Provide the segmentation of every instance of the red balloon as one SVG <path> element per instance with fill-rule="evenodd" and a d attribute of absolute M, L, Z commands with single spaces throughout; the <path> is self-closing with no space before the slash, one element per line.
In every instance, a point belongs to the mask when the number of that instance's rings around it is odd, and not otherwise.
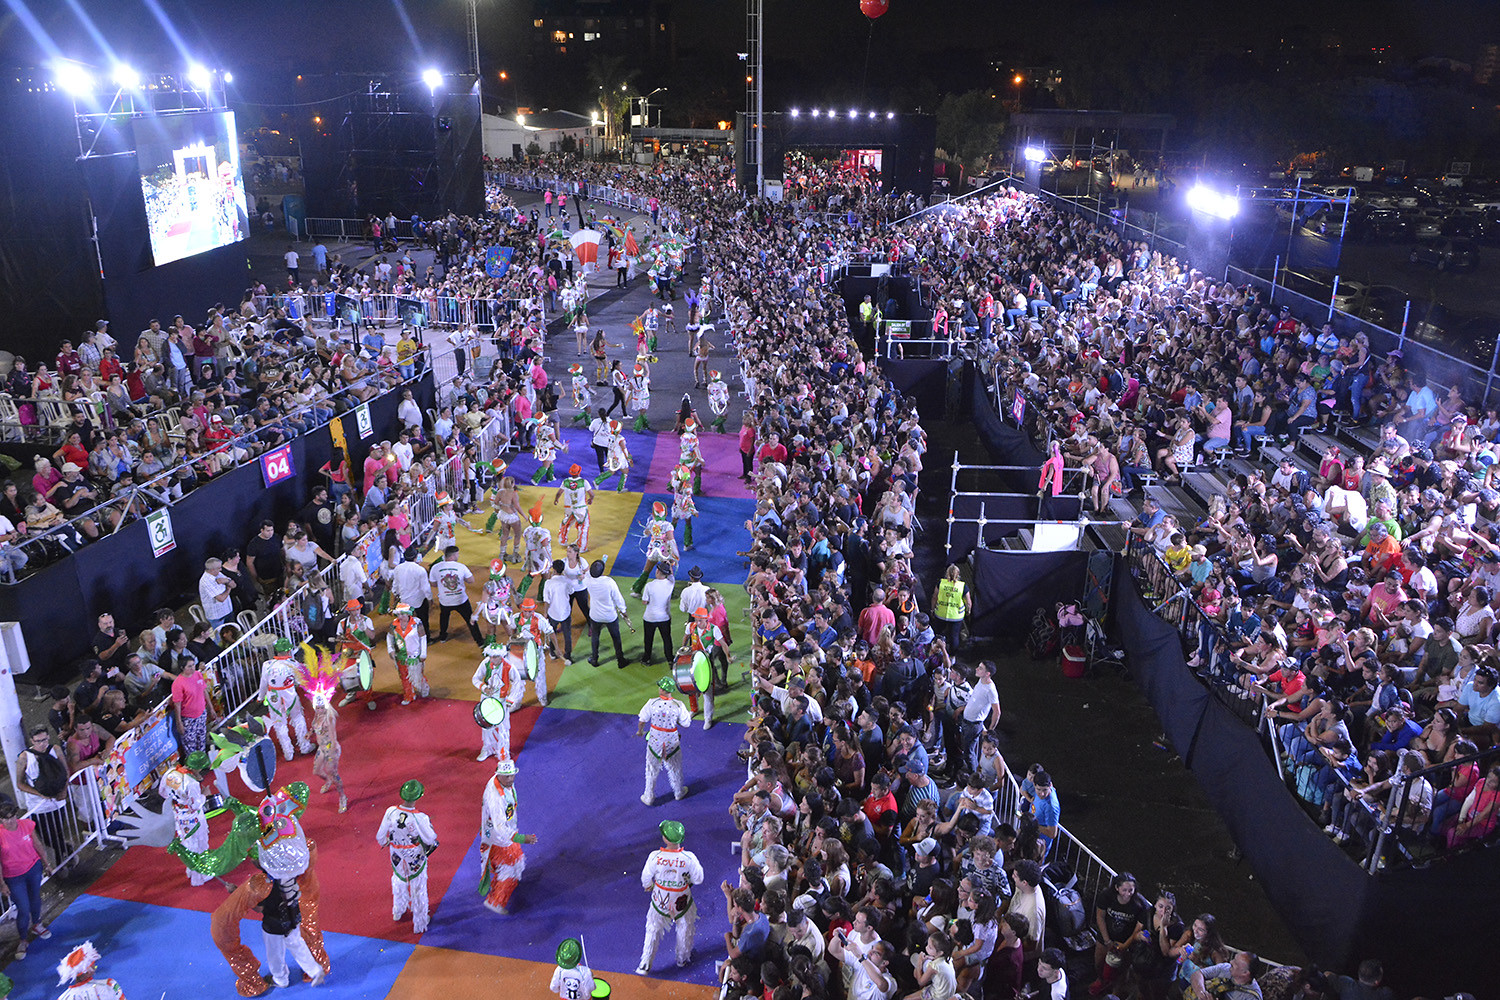
<path fill-rule="evenodd" d="M 860 0 L 860 8 L 862 13 L 868 18 L 872 19 L 877 19 L 888 11 L 889 7 L 889 0 Z"/>

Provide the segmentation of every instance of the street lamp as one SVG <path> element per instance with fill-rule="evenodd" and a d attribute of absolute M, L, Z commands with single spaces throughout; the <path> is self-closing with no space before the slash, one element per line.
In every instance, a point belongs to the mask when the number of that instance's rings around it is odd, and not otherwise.
<path fill-rule="evenodd" d="M 666 92 L 669 89 L 665 87 L 659 87 L 639 99 L 641 102 L 641 111 L 640 116 L 642 127 L 650 127 L 650 120 L 649 116 L 650 104 L 650 98 L 658 93 Z"/>
<path fill-rule="evenodd" d="M 442 74 L 436 68 L 430 68 L 422 72 L 422 80 L 434 93 L 442 84 Z"/>

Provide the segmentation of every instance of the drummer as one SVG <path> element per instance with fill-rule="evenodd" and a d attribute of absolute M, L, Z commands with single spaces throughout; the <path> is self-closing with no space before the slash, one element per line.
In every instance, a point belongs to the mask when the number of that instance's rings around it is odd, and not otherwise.
<path fill-rule="evenodd" d="M 697 694 L 702 693 L 704 700 L 704 731 L 714 726 L 714 699 L 711 661 L 715 651 L 727 661 L 728 645 L 722 632 L 712 620 L 708 607 L 700 607 L 695 610 L 685 633 L 683 645 L 678 653 L 678 664 L 685 660 L 693 665 L 692 678 L 694 691 L 687 691 L 689 709 L 694 714 L 698 712 Z"/>
<path fill-rule="evenodd" d="M 373 688 L 373 663 L 370 653 L 374 646 L 376 629 L 370 617 L 364 613 L 362 602 L 357 598 L 350 598 L 346 604 L 344 617 L 338 626 L 335 640 L 339 666 L 342 672 L 341 683 L 346 692 L 339 708 L 362 699 L 369 710 L 374 711 L 376 698 Z"/>
<path fill-rule="evenodd" d="M 472 681 L 482 698 L 475 709 L 476 722 L 481 726 L 482 737 L 481 750 L 476 760 L 483 761 L 492 756 L 501 757 L 509 755 L 510 733 L 510 715 L 520 705 L 524 690 L 523 662 L 506 647 L 492 641 L 486 648 Z"/>

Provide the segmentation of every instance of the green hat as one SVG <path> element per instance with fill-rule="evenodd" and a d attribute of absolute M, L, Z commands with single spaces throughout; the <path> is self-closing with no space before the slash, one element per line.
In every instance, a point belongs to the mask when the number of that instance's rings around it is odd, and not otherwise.
<path fill-rule="evenodd" d="M 405 782 L 401 787 L 400 792 L 400 796 L 404 802 L 413 803 L 420 799 L 423 795 L 425 790 L 423 785 L 419 780 L 412 779 Z"/>
<path fill-rule="evenodd" d="M 657 684 L 660 689 L 665 692 L 675 692 L 679 690 L 675 681 L 672 677 L 663 675 L 658 681 Z"/>
<path fill-rule="evenodd" d="M 663 838 L 674 844 L 681 844 L 685 837 L 685 828 L 681 822 L 668 820 L 661 823 L 659 828 Z"/>
<path fill-rule="evenodd" d="M 210 763 L 208 755 L 202 751 L 197 751 L 188 755 L 184 761 L 184 766 L 193 771 L 206 771 L 210 769 Z"/>
<path fill-rule="evenodd" d="M 283 654 L 290 653 L 293 648 L 292 644 L 286 637 L 277 637 L 273 644 L 273 652 L 278 655 Z"/>
<path fill-rule="evenodd" d="M 574 969 L 579 963 L 582 956 L 581 943 L 575 938 L 567 938 L 559 944 L 556 951 L 556 964 L 564 969 Z"/>

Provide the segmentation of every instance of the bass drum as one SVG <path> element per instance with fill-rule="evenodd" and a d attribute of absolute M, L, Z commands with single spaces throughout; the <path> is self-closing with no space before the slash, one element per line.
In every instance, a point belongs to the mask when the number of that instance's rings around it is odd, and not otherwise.
<path fill-rule="evenodd" d="M 673 679 L 680 691 L 685 694 L 694 695 L 700 693 L 701 689 L 697 686 L 694 667 L 694 655 L 685 653 L 678 656 L 673 667 Z"/>

